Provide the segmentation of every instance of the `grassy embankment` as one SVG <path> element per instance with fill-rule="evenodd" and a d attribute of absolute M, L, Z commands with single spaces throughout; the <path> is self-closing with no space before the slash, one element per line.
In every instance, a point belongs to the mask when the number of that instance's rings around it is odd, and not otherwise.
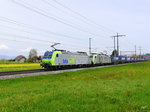
<path fill-rule="evenodd" d="M 146 63 L 141 63 L 126 65 L 112 67 L 106 68 L 100 68 L 92 70 L 84 70 L 75 72 L 63 73 L 55 75 L 50 75 L 31 77 L 22 78 L 5 80 L 0 82 L 0 112 L 60 112 L 149 112 L 150 110 L 150 62 L 144 62 Z"/>
<path fill-rule="evenodd" d="M 40 69 L 42 68 L 42 66 L 41 68 L 39 63 L 3 63 L 5 64 L 0 63 L 0 72 L 10 71 L 14 71 L 25 70 Z"/>

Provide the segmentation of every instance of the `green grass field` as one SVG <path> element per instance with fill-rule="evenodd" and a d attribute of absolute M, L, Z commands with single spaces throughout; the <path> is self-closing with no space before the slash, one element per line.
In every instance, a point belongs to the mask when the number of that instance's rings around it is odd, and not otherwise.
<path fill-rule="evenodd" d="M 83 70 L 75 72 L 71 72 L 54 75 L 50 75 L 31 77 L 12 79 L 0 81 L 0 112 L 149 112 L 150 110 L 150 62 L 145 62 L 143 63 L 138 63 L 134 64 L 117 66 L 105 68 L 99 68 L 91 70 Z"/>
<path fill-rule="evenodd" d="M 0 72 L 12 71 L 16 71 L 27 70 L 40 69 L 42 69 L 42 66 L 41 68 L 40 63 L 0 63 Z"/>

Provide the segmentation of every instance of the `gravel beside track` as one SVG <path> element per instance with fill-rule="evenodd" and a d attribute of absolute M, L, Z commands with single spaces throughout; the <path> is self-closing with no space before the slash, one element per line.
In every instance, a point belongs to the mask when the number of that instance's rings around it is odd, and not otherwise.
<path fill-rule="evenodd" d="M 19 74 L 32 73 L 39 72 L 43 72 L 45 70 L 41 69 L 36 69 L 38 70 L 28 70 L 16 71 L 12 71 L 4 72 L 0 72 L 0 76 L 10 75 Z"/>
<path fill-rule="evenodd" d="M 115 66 L 120 66 L 118 65 L 108 65 L 106 66 L 101 66 L 93 67 L 83 68 L 69 69 L 64 70 L 50 71 L 44 71 L 43 69 L 33 70 L 18 71 L 8 72 L 0 72 L 0 80 L 10 79 L 15 78 L 25 77 L 32 76 L 46 75 L 50 74 L 48 75 L 62 73 L 66 72 L 70 72 L 82 70 L 89 69 L 101 68 Z M 123 65 L 127 65 L 125 64 L 120 64 Z M 131 62 L 130 64 L 132 64 Z"/>

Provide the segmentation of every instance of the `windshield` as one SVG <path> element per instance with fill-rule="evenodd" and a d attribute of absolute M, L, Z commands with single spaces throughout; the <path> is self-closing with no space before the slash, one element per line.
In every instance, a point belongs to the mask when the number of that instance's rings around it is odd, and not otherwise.
<path fill-rule="evenodd" d="M 45 52 L 44 57 L 52 57 L 53 52 Z"/>

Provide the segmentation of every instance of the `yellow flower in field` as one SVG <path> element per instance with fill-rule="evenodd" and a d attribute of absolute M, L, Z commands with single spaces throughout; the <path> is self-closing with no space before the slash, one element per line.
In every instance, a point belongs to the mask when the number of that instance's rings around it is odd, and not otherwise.
<path fill-rule="evenodd" d="M 40 64 L 39 63 L 35 63 L 33 64 L 0 64 L 0 68 L 5 68 L 18 67 L 33 67 L 40 66 Z"/>

